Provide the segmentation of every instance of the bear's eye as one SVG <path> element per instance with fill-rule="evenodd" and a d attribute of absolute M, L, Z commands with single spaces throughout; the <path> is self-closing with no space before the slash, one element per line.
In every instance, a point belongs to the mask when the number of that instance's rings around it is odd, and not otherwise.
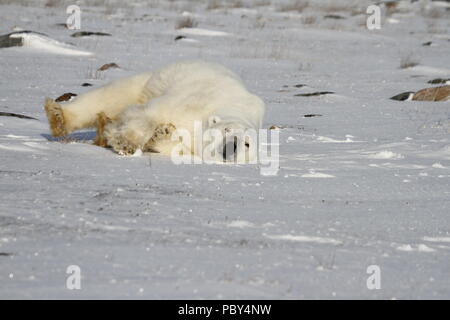
<path fill-rule="evenodd" d="M 246 149 L 247 148 L 249 148 L 249 143 L 247 141 L 245 144 Z"/>

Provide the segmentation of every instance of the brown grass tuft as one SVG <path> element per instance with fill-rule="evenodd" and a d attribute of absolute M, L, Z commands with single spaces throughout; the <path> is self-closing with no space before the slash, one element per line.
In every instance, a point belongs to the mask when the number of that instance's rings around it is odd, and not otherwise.
<path fill-rule="evenodd" d="M 279 11 L 283 12 L 287 12 L 292 11 L 301 12 L 309 6 L 309 2 L 304 0 L 294 0 L 296 1 L 292 1 L 289 3 L 282 5 L 279 7 Z"/>

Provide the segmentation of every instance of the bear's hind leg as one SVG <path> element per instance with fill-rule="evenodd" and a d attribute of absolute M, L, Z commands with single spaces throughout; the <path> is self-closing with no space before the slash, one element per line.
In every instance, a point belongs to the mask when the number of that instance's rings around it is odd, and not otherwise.
<path fill-rule="evenodd" d="M 145 103 L 152 98 L 145 89 L 145 85 L 152 73 L 143 73 L 137 75 L 117 80 L 102 87 L 97 88 L 78 96 L 71 101 L 61 104 L 56 103 L 53 99 L 47 98 L 44 107 L 46 111 L 52 135 L 58 137 L 66 135 L 76 130 L 85 128 L 94 127 L 96 122 L 98 113 L 103 112 L 109 117 L 115 118 L 126 109 L 133 105 Z"/>
<path fill-rule="evenodd" d="M 68 131 L 66 127 L 66 121 L 63 113 L 62 106 L 50 98 L 46 98 L 44 107 L 47 115 L 52 136 L 59 137 L 67 135 Z"/>

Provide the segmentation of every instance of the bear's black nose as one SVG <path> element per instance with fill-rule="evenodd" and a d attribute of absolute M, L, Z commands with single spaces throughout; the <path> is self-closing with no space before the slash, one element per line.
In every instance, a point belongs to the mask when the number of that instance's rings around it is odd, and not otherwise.
<path fill-rule="evenodd" d="M 223 152 L 223 157 L 224 161 L 232 160 L 231 159 L 232 157 L 233 159 L 237 149 L 237 139 L 234 139 L 234 141 L 230 141 L 226 143 L 224 143 Z"/>

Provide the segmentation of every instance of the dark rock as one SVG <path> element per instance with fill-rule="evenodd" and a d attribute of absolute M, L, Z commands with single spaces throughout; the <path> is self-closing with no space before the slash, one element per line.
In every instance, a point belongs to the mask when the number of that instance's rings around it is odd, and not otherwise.
<path fill-rule="evenodd" d="M 61 102 L 68 101 L 72 99 L 72 97 L 77 96 L 77 94 L 71 93 L 65 93 L 54 100 L 57 102 Z"/>
<path fill-rule="evenodd" d="M 322 92 L 305 93 L 297 94 L 293 96 L 309 97 L 312 96 L 317 96 L 330 94 L 334 94 L 334 92 L 324 91 L 320 91 Z"/>
<path fill-rule="evenodd" d="M 66 23 L 59 23 L 55 24 L 55 26 L 67 28 L 65 29 L 69 28 L 68 27 Z"/>
<path fill-rule="evenodd" d="M 432 43 L 432 41 L 427 41 L 429 42 L 422 43 L 422 46 L 430 46 Z"/>
<path fill-rule="evenodd" d="M 411 97 L 414 93 L 415 92 L 404 92 L 402 93 L 401 93 L 390 98 L 390 99 L 400 101 L 404 101 Z"/>
<path fill-rule="evenodd" d="M 94 86 L 90 83 L 84 83 L 80 86 L 85 87 Z"/>
<path fill-rule="evenodd" d="M 185 37 L 187 36 L 180 35 L 174 38 L 176 39 L 173 40 L 177 41 L 183 39 L 187 38 Z"/>
<path fill-rule="evenodd" d="M 447 84 L 445 83 L 450 82 L 450 78 L 446 79 L 441 78 L 438 78 L 431 80 L 426 83 L 435 84 Z"/>
<path fill-rule="evenodd" d="M 19 36 L 21 34 L 26 34 L 33 33 L 41 35 L 46 36 L 45 34 L 28 30 L 23 30 L 25 31 L 18 31 L 3 35 L 0 36 L 0 48 L 4 48 L 18 46 L 22 46 L 23 44 L 23 38 L 21 37 L 10 37 L 13 35 Z"/>
<path fill-rule="evenodd" d="M 72 34 L 71 37 L 78 37 L 95 36 L 112 36 L 112 35 L 108 33 L 98 32 L 80 31 Z"/>
<path fill-rule="evenodd" d="M 324 18 L 329 19 L 347 19 L 344 17 L 339 15 L 333 14 L 327 14 L 329 15 L 325 15 Z"/>
<path fill-rule="evenodd" d="M 35 118 L 19 114 L 12 113 L 8 112 L 0 112 L 0 116 L 11 117 L 15 117 L 23 119 L 27 119 L 38 120 Z"/>
<path fill-rule="evenodd" d="M 306 118 L 313 117 L 320 117 L 323 115 L 319 114 L 306 114 L 302 116 Z"/>
<path fill-rule="evenodd" d="M 14 254 L 7 252 L 0 252 L 0 256 L 11 256 Z"/>
<path fill-rule="evenodd" d="M 10 38 L 9 35 L 4 35 L 6 36 L 0 36 L 0 48 L 4 48 L 18 46 L 22 46 L 23 44 L 23 39 L 21 38 Z"/>

